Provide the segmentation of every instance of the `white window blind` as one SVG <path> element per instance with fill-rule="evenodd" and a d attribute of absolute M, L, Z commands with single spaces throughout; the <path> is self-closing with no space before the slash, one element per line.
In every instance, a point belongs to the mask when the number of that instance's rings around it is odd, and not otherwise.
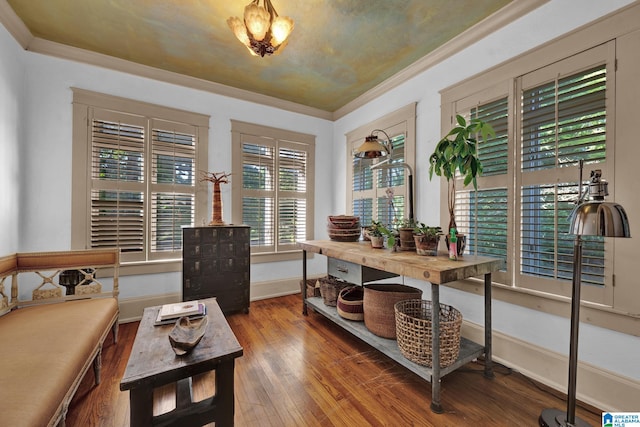
<path fill-rule="evenodd" d="M 608 43 L 513 79 L 515 83 L 499 83 L 453 103 L 451 112 L 482 120 L 492 125 L 496 133 L 494 137 L 477 142 L 478 155 L 483 165 L 483 174 L 478 179 L 478 190 L 458 185 L 456 195 L 456 220 L 459 230 L 467 235 L 467 253 L 505 259 L 505 269 L 493 275 L 494 282 L 560 295 L 569 295 L 572 275 L 573 243 L 574 236 L 569 234 L 569 215 L 578 197 L 578 162 L 585 160 L 586 170 L 598 168 L 606 169 L 611 147 L 607 145 L 607 122 L 613 112 L 608 108 L 614 49 Z M 610 302 L 612 275 L 605 239 L 586 236 L 583 240 L 583 299 L 600 303 Z"/>
<path fill-rule="evenodd" d="M 287 253 L 298 251 L 297 242 L 311 239 L 313 224 L 312 219 L 313 181 L 312 172 L 313 144 L 303 141 L 294 141 L 280 137 L 286 132 L 233 121 L 236 141 L 238 148 L 234 149 L 234 158 L 237 156 L 242 169 L 241 186 L 240 191 L 233 196 L 239 199 L 238 207 L 241 212 L 241 221 L 251 227 L 250 238 L 252 253 L 265 255 Z M 265 133 L 265 135 L 256 135 L 242 132 L 242 130 L 253 133 Z"/>
<path fill-rule="evenodd" d="M 195 172 L 196 134 L 193 126 L 94 108 L 92 112 L 91 125 L 91 203 L 89 245 L 93 248 L 118 248 L 123 252 L 122 261 L 136 261 L 179 257 L 182 245 L 182 227 L 194 225 L 195 203 Z"/>
<path fill-rule="evenodd" d="M 195 128 L 189 126 L 155 119 L 151 121 L 152 126 L 151 139 L 152 146 L 151 195 L 151 253 L 158 253 L 163 252 L 174 253 L 182 249 L 182 228 L 186 226 L 193 226 L 195 214 L 195 197 L 196 171 L 195 166 L 196 144 Z"/>
<path fill-rule="evenodd" d="M 276 171 L 275 141 L 266 139 L 262 141 L 258 138 L 248 137 L 246 141 L 256 140 L 255 143 L 242 142 L 242 163 L 243 167 L 242 188 L 242 217 L 243 223 L 251 226 L 251 246 L 255 248 L 261 248 L 265 251 L 275 251 L 275 224 L 276 220 L 275 207 L 276 193 L 275 189 Z"/>
<path fill-rule="evenodd" d="M 576 165 L 582 158 L 587 164 L 606 161 L 606 104 L 607 74 L 606 63 L 522 91 L 522 173 L 553 169 Z M 572 276 L 573 237 L 568 234 L 569 228 L 568 217 L 578 196 L 577 182 L 553 182 L 553 172 L 536 176 L 537 185 L 524 185 L 521 189 L 521 262 L 520 267 L 522 274 L 570 281 Z M 584 258 L 583 282 L 604 287 L 604 238 L 586 238 L 583 245 Z"/>
<path fill-rule="evenodd" d="M 455 213 L 458 230 L 467 236 L 466 253 L 495 257 L 505 260 L 504 271 L 508 271 L 509 248 L 508 223 L 508 168 L 510 157 L 508 139 L 508 97 L 504 96 L 490 102 L 482 103 L 472 108 L 469 113 L 471 118 L 483 120 L 491 125 L 495 132 L 495 136 L 484 139 L 478 139 L 477 148 L 478 156 L 483 166 L 482 178 L 478 178 L 479 190 L 475 190 L 470 186 L 466 188 L 457 187 Z M 487 184 L 491 184 L 491 188 L 486 188 Z M 486 177 L 493 177 L 489 181 Z"/>

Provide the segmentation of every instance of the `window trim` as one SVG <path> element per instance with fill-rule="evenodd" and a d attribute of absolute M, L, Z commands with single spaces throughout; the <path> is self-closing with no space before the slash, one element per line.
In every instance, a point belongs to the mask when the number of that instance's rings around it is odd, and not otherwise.
<path fill-rule="evenodd" d="M 231 176 L 232 206 L 232 222 L 239 224 L 243 223 L 242 207 L 242 174 L 243 168 L 242 147 L 242 135 L 249 135 L 259 138 L 263 137 L 282 141 L 288 144 L 292 142 L 307 147 L 307 202 L 306 233 L 310 241 L 314 238 L 314 216 L 315 208 L 314 204 L 315 184 L 315 136 L 308 134 L 240 121 L 231 119 L 232 170 L 237 172 Z M 295 260 L 300 260 L 301 249 L 295 249 L 278 252 L 257 252 L 251 251 L 251 264 Z"/>
<path fill-rule="evenodd" d="M 71 218 L 71 249 L 86 249 L 90 224 L 89 214 L 90 208 L 89 194 L 91 185 L 90 151 L 89 110 L 95 108 L 126 114 L 132 114 L 165 121 L 189 124 L 196 128 L 196 173 L 207 169 L 208 159 L 208 137 L 210 116 L 202 114 L 91 91 L 74 87 L 70 87 L 73 93 L 72 120 L 72 165 L 72 195 Z M 181 271 L 182 262 L 181 258 L 155 259 L 121 262 L 120 275 L 146 274 Z M 194 224 L 199 224 L 205 220 L 208 208 L 208 193 L 206 183 L 201 183 L 196 174 L 195 190 Z M 145 233 L 145 242 L 150 234 Z M 146 224 L 151 220 L 147 216 Z"/>
<path fill-rule="evenodd" d="M 626 35 L 640 30 L 640 26 L 632 16 L 640 16 L 640 8 L 634 7 L 610 15 L 500 64 L 445 89 L 440 92 L 442 97 L 442 108 L 441 123 L 442 129 L 447 129 L 453 101 L 475 94 L 482 90 L 506 81 L 511 90 L 515 90 L 515 78 L 532 71 L 611 41 L 625 39 Z M 599 304 L 582 301 L 583 322 L 637 336 L 637 321 L 640 317 L 640 307 L 638 303 L 632 304 L 629 296 L 639 294 L 630 289 L 629 276 L 626 272 L 629 266 L 625 266 L 625 283 L 621 284 L 619 280 L 615 281 L 613 306 L 609 307 Z M 499 300 L 559 316 L 567 316 L 570 297 L 553 295 L 542 292 L 494 283 L 494 297 Z M 481 294 L 478 279 L 471 279 L 450 284 L 455 288 L 477 294 Z M 620 96 L 615 102 L 617 119 L 608 131 L 615 142 L 615 134 L 620 135 L 625 129 L 614 129 L 615 125 L 620 126 L 619 113 Z M 441 183 L 441 217 L 447 217 L 446 208 L 446 183 Z M 628 242 L 609 242 L 614 252 L 616 246 L 629 247 Z M 618 186 L 616 193 L 629 194 L 629 189 Z M 623 84 L 617 71 L 616 77 L 618 88 Z M 635 62 L 626 57 L 625 64 L 630 65 Z M 616 174 L 612 173 L 606 175 L 613 180 Z M 616 42 L 616 49 L 619 56 L 621 50 Z M 613 259 L 614 267 L 619 264 Z M 628 77 L 631 70 L 626 71 Z"/>

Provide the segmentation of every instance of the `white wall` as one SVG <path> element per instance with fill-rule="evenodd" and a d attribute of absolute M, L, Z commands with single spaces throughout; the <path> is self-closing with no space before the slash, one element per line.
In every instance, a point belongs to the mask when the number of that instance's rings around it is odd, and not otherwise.
<path fill-rule="evenodd" d="M 440 90 L 503 62 L 611 12 L 632 2 L 628 0 L 603 1 L 595 0 L 553 0 L 538 9 L 483 39 L 466 49 L 337 121 L 334 125 L 334 148 L 336 159 L 334 174 L 336 180 L 334 201 L 335 211 L 346 211 L 346 166 L 345 133 L 412 102 L 417 102 L 416 185 L 416 219 L 426 223 L 439 223 L 440 189 L 437 180 L 430 182 L 428 178 L 428 156 L 441 136 L 440 123 Z M 493 329 L 517 338 L 562 354 L 568 354 L 569 319 L 551 315 L 496 301 L 493 312 Z M 640 366 L 636 360 L 640 350 L 639 338 L 584 324 L 580 325 L 580 360 L 636 380 L 640 380 Z M 457 307 L 472 323 L 483 324 L 483 298 L 443 286 L 441 293 L 442 302 Z M 424 284 L 411 283 L 428 291 Z M 625 350 L 612 353 L 611 348 Z"/>
<path fill-rule="evenodd" d="M 20 111 L 23 107 L 23 101 L 24 81 L 22 73 L 21 54 L 16 43 L 3 26 L 0 26 L 0 182 L 0 255 L 16 252 L 18 248 L 19 204 L 20 185 L 19 174 L 20 167 L 19 160 L 19 155 L 22 124 Z"/>
<path fill-rule="evenodd" d="M 263 106 L 114 71 L 29 52 L 21 52 L 21 59 L 24 64 L 24 110 L 25 132 L 19 143 L 24 147 L 24 168 L 20 171 L 21 193 L 20 226 L 18 247 L 19 251 L 66 250 L 70 249 L 71 189 L 72 86 L 210 115 L 209 150 L 209 171 L 231 171 L 231 133 L 230 118 L 316 135 L 316 170 L 324 171 L 323 165 L 331 164 L 332 134 L 332 122 Z M 181 273 L 121 277 L 121 298 L 179 293 L 181 289 Z M 251 275 L 252 282 L 301 277 L 302 268 L 300 260 L 273 264 L 257 264 L 252 266 Z M 322 177 L 316 180 L 316 236 L 326 237 L 324 218 L 333 211 L 326 201 L 331 199 L 330 179 L 321 172 Z M 223 186 L 224 218 L 231 218 L 231 184 Z M 16 227 L 12 217 L 6 228 Z M 322 264 L 314 268 L 320 272 Z M 0 117 L 0 128 L 5 120 Z"/>

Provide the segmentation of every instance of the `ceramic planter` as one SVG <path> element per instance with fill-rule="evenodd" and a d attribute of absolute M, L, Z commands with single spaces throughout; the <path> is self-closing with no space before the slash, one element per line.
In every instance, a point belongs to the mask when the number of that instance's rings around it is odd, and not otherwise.
<path fill-rule="evenodd" d="M 384 246 L 384 236 L 369 236 L 371 243 L 372 248 L 383 248 Z"/>
<path fill-rule="evenodd" d="M 411 251 L 415 250 L 415 241 L 413 236 L 414 228 L 399 228 L 400 249 L 404 251 L 412 250 Z"/>
<path fill-rule="evenodd" d="M 433 236 L 422 234 L 417 234 L 413 236 L 416 248 L 416 252 L 420 255 L 429 256 L 436 256 L 440 235 Z"/>

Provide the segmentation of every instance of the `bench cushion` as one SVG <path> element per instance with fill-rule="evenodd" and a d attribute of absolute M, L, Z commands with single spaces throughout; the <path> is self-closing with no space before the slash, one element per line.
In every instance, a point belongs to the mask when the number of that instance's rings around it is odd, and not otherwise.
<path fill-rule="evenodd" d="M 71 388 L 108 331 L 118 314 L 118 306 L 116 298 L 98 298 L 20 308 L 0 318 L 0 418 L 5 426 L 43 426 L 48 425 Z"/>

